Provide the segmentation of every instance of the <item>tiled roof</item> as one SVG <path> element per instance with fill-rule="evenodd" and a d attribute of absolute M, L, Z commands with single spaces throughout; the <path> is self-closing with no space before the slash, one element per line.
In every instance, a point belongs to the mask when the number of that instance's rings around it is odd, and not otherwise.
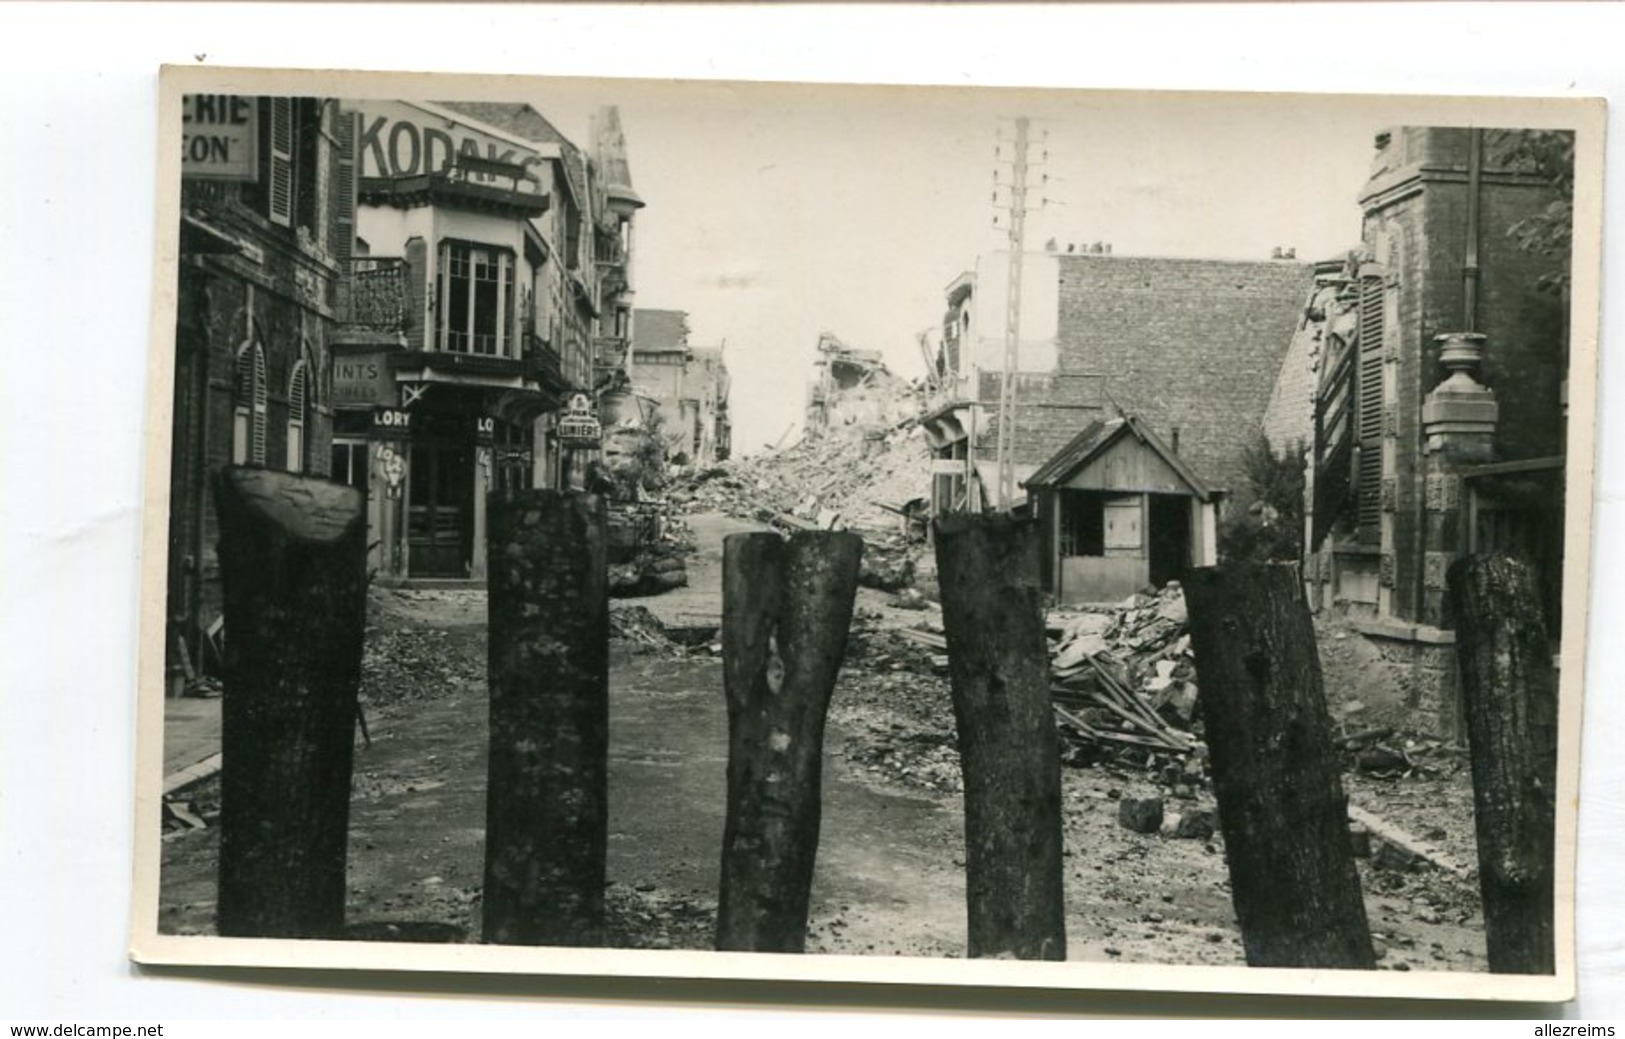
<path fill-rule="evenodd" d="M 686 350 L 688 332 L 687 313 L 679 310 L 647 309 L 635 309 L 633 313 L 633 350 L 639 353 L 654 353 Z"/>
<path fill-rule="evenodd" d="M 533 142 L 564 144 L 571 143 L 557 128 L 530 105 L 525 103 L 479 102 L 437 102 L 440 106 L 470 117 L 488 125 Z"/>

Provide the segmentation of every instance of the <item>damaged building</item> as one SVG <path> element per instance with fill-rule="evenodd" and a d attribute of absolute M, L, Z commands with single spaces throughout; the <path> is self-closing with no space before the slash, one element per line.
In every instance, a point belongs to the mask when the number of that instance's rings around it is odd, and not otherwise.
<path fill-rule="evenodd" d="M 646 419 L 660 430 L 668 460 L 677 465 L 707 467 L 727 459 L 731 452 L 732 419 L 729 409 L 730 379 L 721 347 L 698 347 L 690 345 L 688 315 L 686 311 L 639 308 L 635 313 L 632 353 L 635 388 L 650 414 Z"/>
<path fill-rule="evenodd" d="M 828 331 L 820 334 L 817 346 L 816 375 L 808 390 L 808 401 L 804 428 L 807 436 L 816 437 L 829 431 L 851 426 L 882 430 L 912 418 L 918 411 L 916 392 L 909 383 L 889 370 L 878 351 L 853 348 Z"/>
<path fill-rule="evenodd" d="M 1312 605 L 1346 614 L 1406 675 L 1414 705 L 1434 714 L 1446 730 L 1455 723 L 1454 652 L 1445 601 L 1448 564 L 1465 553 L 1501 551 L 1529 560 L 1537 574 L 1547 626 L 1555 636 L 1561 629 L 1567 327 L 1562 285 L 1569 260 L 1524 247 L 1513 231 L 1563 201 L 1560 175 L 1535 161 L 1529 132 L 1405 127 L 1378 135 L 1371 173 L 1360 195 L 1363 218 L 1361 246 L 1345 259 L 1319 266 L 1303 322 L 1278 379 L 1267 427 L 1273 441 L 1308 445 L 1305 582 Z"/>
<path fill-rule="evenodd" d="M 1021 504 L 1046 523 L 1046 589 L 1073 602 L 1119 598 L 1132 573 L 1143 584 L 1216 559 L 1215 526 L 1228 499 L 1246 492 L 1245 456 L 1259 429 L 1314 271 L 1281 250 L 1270 260 L 1244 261 L 1143 257 L 1115 254 L 1103 246 L 1070 252 L 1054 250 L 1023 257 L 1027 280 L 1022 302 L 1022 339 L 1010 443 L 1016 477 L 1031 498 Z M 1004 301 L 985 296 L 984 284 L 1003 283 L 998 264 L 984 261 L 948 286 L 939 365 L 943 392 L 922 419 L 934 452 L 932 496 L 934 512 L 986 507 L 998 484 L 994 467 L 1002 373 Z"/>

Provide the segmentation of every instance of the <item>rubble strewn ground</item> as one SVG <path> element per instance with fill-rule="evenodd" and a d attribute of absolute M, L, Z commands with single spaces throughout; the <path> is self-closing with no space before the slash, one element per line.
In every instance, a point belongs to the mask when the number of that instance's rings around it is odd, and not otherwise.
<path fill-rule="evenodd" d="M 943 658 L 916 637 L 940 629 L 939 611 L 898 608 L 893 593 L 861 587 L 850 647 L 832 703 L 826 742 L 824 825 L 811 919 L 810 950 L 851 954 L 963 956 L 962 808 L 951 698 Z M 375 589 L 364 675 L 372 744 L 357 749 L 351 826 L 349 919 L 356 939 L 478 941 L 485 786 L 484 593 Z M 669 631 L 643 603 L 613 606 L 609 931 L 621 947 L 704 949 L 712 940 L 725 785 L 726 721 L 715 632 Z M 1101 754 L 1063 768 L 1065 871 L 1070 957 L 1125 962 L 1237 965 L 1243 961 L 1229 896 L 1222 837 L 1201 825 L 1214 803 L 1203 779 L 1147 766 L 1132 755 Z M 1375 842 L 1360 867 L 1384 968 L 1482 970 L 1483 932 L 1475 885 Z M 1404 829 L 1456 851 L 1471 846 L 1470 787 L 1460 764 L 1441 752 L 1424 758 L 1438 767 L 1393 775 L 1349 773 L 1351 799 Z M 166 823 L 160 926 L 169 933 L 208 933 L 213 925 L 218 784 L 211 780 L 177 794 L 178 811 Z M 1123 825 L 1123 802 L 1160 801 L 1161 824 L 1142 834 Z M 1151 633 L 1150 603 L 1123 609 L 1116 631 Z M 1334 657 L 1327 688 L 1341 682 Z M 1128 673 L 1148 672 L 1130 655 Z"/>
<path fill-rule="evenodd" d="M 964 877 L 961 781 L 944 634 L 930 548 L 904 506 L 924 493 L 926 447 L 914 426 L 880 431 L 846 426 L 780 453 L 703 471 L 672 489 L 676 513 L 655 556 L 685 561 L 676 591 L 612 603 L 610 941 L 625 948 L 710 948 L 715 918 L 727 743 L 718 628 L 722 539 L 743 529 L 845 527 L 865 537 L 865 563 L 854 619 L 826 730 L 823 836 L 810 920 L 810 952 L 963 956 Z M 1062 757 L 1066 902 L 1070 958 L 1146 963 L 1239 964 L 1243 961 L 1201 736 L 1200 693 L 1178 584 L 1113 603 L 1053 609 L 1047 618 Z M 357 750 L 352 817 L 350 920 L 357 939 L 478 941 L 485 786 L 486 664 L 483 591 L 376 588 L 372 594 L 361 691 L 373 743 Z M 1483 927 L 1476 889 L 1470 781 L 1464 755 L 1422 724 L 1376 653 L 1332 618 L 1321 618 L 1317 637 L 1351 803 L 1382 823 L 1382 834 L 1351 830 L 1383 969 L 1484 970 Z M 212 928 L 218 784 L 211 780 L 178 794 L 167 816 L 161 927 L 177 934 Z M 1417 849 L 1468 867 L 1458 873 L 1418 856 Z"/>

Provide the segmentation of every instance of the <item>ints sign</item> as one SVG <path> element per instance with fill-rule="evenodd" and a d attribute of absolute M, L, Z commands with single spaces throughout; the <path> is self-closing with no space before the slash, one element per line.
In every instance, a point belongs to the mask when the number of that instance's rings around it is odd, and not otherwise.
<path fill-rule="evenodd" d="M 333 402 L 338 405 L 372 404 L 389 399 L 395 385 L 392 373 L 387 366 L 382 353 L 336 356 L 333 361 Z"/>
<path fill-rule="evenodd" d="M 534 150 L 434 112 L 404 103 L 381 102 L 362 105 L 356 113 L 356 147 L 361 177 L 404 177 L 442 171 L 452 165 L 455 158 L 463 155 L 526 167 L 540 165 L 543 160 Z M 483 174 L 474 174 L 473 180 L 489 179 Z"/>
<path fill-rule="evenodd" d="M 258 105 L 254 98 L 234 95 L 184 95 L 182 103 L 183 144 L 182 177 L 206 180 L 257 181 Z"/>

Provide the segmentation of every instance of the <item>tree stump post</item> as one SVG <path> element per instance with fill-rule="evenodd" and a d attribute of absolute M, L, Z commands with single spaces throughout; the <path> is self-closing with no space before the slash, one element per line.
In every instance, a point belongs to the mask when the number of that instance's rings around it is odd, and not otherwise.
<path fill-rule="evenodd" d="M 1009 517 L 953 514 L 938 520 L 935 540 L 959 752 L 964 782 L 968 939 L 968 956 L 1063 961 L 1066 951 L 1062 858 L 1060 757 L 1052 704 L 1040 574 L 1040 531 L 1036 522 Z"/>
<path fill-rule="evenodd" d="M 1500 973 L 1550 974 L 1555 971 L 1554 898 L 1555 805 L 1558 700 L 1556 678 L 1533 575 L 1525 564 L 1510 558 L 1473 556 L 1455 561 L 1446 574 L 1455 629 L 1474 787 L 1479 872 L 1490 971 Z"/>
<path fill-rule="evenodd" d="M 801 953 L 805 948 L 809 899 L 820 831 L 823 736 L 829 704 L 848 640 L 863 544 L 859 535 L 841 532 L 797 532 L 787 542 L 776 533 L 734 534 L 724 541 L 722 645 L 729 728 L 726 811 L 716 942 L 718 950 Z"/>
<path fill-rule="evenodd" d="M 230 467 L 215 480 L 224 621 L 221 806 L 217 925 L 220 936 L 335 939 L 343 935 L 352 757 L 366 608 L 366 529 L 361 493 L 350 487 L 278 471 Z"/>
<path fill-rule="evenodd" d="M 1347 802 L 1331 732 L 1313 626 L 1295 565 L 1237 564 L 1190 570 L 1184 584 L 1200 694 L 1199 700 L 1232 886 L 1232 894 L 1249 966 L 1375 969 L 1369 926 L 1348 830 Z"/>
<path fill-rule="evenodd" d="M 604 944 L 608 784 L 608 612 L 605 502 L 597 495 L 556 490 L 494 491 L 488 499 L 489 752 L 482 936 L 490 944 L 596 946 Z"/>

